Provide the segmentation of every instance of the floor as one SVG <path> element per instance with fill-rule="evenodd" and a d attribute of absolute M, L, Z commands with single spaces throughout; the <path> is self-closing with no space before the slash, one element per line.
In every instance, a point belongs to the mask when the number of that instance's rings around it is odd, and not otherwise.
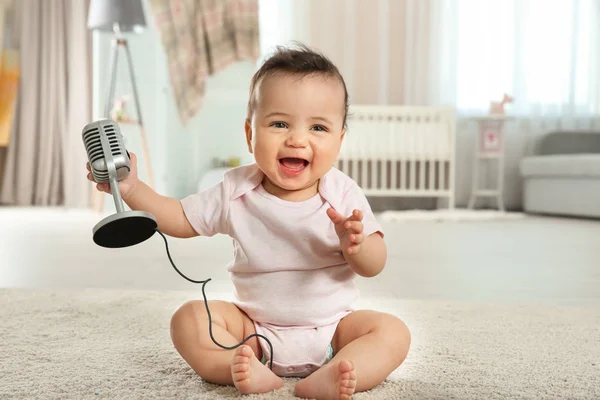
<path fill-rule="evenodd" d="M 386 236 L 389 254 L 386 269 L 377 277 L 356 279 L 363 295 L 404 299 L 428 299 L 470 301 L 531 302 L 560 305 L 600 305 L 600 221 L 538 217 L 528 217 L 523 219 L 500 221 L 382 223 Z M 114 250 L 97 247 L 91 239 L 92 227 L 104 216 L 88 211 L 54 209 L 28 209 L 0 208 L 0 287 L 82 287 L 189 290 L 195 286 L 180 277 L 169 265 L 162 240 L 158 235 L 135 247 Z M 230 240 L 226 237 L 183 239 L 169 238 L 169 244 L 176 266 L 193 279 L 213 278 L 207 286 L 207 293 L 228 292 L 232 289 L 225 267 L 232 257 Z"/>

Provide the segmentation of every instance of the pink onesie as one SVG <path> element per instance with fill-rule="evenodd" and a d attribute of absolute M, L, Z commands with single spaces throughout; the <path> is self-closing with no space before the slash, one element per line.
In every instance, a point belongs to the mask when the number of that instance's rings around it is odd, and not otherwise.
<path fill-rule="evenodd" d="M 273 371 L 280 376 L 306 376 L 327 362 L 332 356 L 331 341 L 340 320 L 351 312 L 360 293 L 354 283 L 355 274 L 344 259 L 334 227 L 326 212 L 330 206 L 346 217 L 355 209 L 362 210 L 365 237 L 376 232 L 383 234 L 360 187 L 348 176 L 333 167 L 319 182 L 318 194 L 312 198 L 301 202 L 286 201 L 268 193 L 261 184 L 264 175 L 255 163 L 230 170 L 225 175 L 221 183 L 205 191 L 187 197 L 181 201 L 186 215 L 194 229 L 202 236 L 212 236 L 218 233 L 229 235 L 233 239 L 234 259 L 227 267 L 235 288 L 235 304 L 253 320 L 258 333 L 267 337 L 272 342 L 274 355 Z M 265 361 L 270 357 L 268 344 L 260 339 Z"/>

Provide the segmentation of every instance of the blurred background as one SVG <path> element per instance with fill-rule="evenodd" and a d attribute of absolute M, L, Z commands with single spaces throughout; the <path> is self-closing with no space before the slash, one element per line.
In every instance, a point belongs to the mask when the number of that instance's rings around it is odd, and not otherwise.
<path fill-rule="evenodd" d="M 45 0 L 0 0 L 2 59 L 0 78 L 0 227 L 3 239 L 3 285 L 50 282 L 57 284 L 185 285 L 177 276 L 153 281 L 134 278 L 135 273 L 116 269 L 113 276 L 102 271 L 91 281 L 83 270 L 67 265 L 97 263 L 134 253 L 167 276 L 176 275 L 166 269 L 162 247 L 146 245 L 109 254 L 91 244 L 91 227 L 105 215 L 115 212 L 112 197 L 98 194 L 85 177 L 87 156 L 81 140 L 82 127 L 94 120 L 110 117 L 119 122 L 128 149 L 138 155 L 140 176 L 160 193 L 180 199 L 218 182 L 227 169 L 253 161 L 246 148 L 243 131 L 250 78 L 274 47 L 299 41 L 328 55 L 339 67 L 346 80 L 353 108 L 365 106 L 373 113 L 424 113 L 451 110 L 443 133 L 428 142 L 432 149 L 444 149 L 432 164 L 409 155 L 412 170 L 398 166 L 407 149 L 393 141 L 394 122 L 369 125 L 351 120 L 348 138 L 363 138 L 348 145 L 347 160 L 357 159 L 356 144 L 376 143 L 365 165 L 356 160 L 354 175 L 389 231 L 388 239 L 395 249 L 389 263 L 413 273 L 415 264 L 427 279 L 403 285 L 407 296 L 454 294 L 507 297 L 522 295 L 525 286 L 544 297 L 572 298 L 573 293 L 594 295 L 590 282 L 598 282 L 597 256 L 593 250 L 600 226 L 600 6 L 599 0 L 176 0 L 115 1 Z M 389 174 L 415 171 L 423 182 L 434 166 L 445 168 L 443 196 L 415 188 L 387 190 L 369 187 L 362 171 L 391 186 Z M 179 252 L 221 263 L 231 259 L 227 239 L 218 255 L 210 246 L 187 250 L 182 243 Z M 486 287 L 480 287 L 480 263 L 491 263 Z M 566 289 L 557 268 L 579 277 Z M 22 259 L 33 242 L 44 256 Z M 446 289 L 448 281 L 461 281 L 464 286 Z M 515 275 L 524 279 L 523 287 L 515 288 Z M 471 264 L 470 273 L 458 273 Z M 432 176 L 438 184 L 442 175 Z"/>
<path fill-rule="evenodd" d="M 148 165 L 157 191 L 178 198 L 196 192 L 207 172 L 221 162 L 252 162 L 244 144 L 243 129 L 250 77 L 273 47 L 299 41 L 325 53 L 339 66 L 347 82 L 352 104 L 424 106 L 450 105 L 456 109 L 456 205 L 465 207 L 470 197 L 478 124 L 473 117 L 487 114 L 491 102 L 500 102 L 506 92 L 514 100 L 505 108 L 512 119 L 505 123 L 504 202 L 509 209 L 523 209 L 523 178 L 519 165 L 524 157 L 535 154 L 544 135 L 557 130 L 596 131 L 600 126 L 599 4 L 597 0 L 513 1 L 441 0 L 351 0 L 303 1 L 295 0 L 215 1 L 204 4 L 188 0 L 158 1 L 142 1 L 143 15 L 137 30 L 122 31 L 129 46 L 147 140 L 148 158 L 143 151 L 142 137 L 136 124 L 120 124 L 129 149 L 139 154 L 141 174 L 147 181 Z M 112 28 L 88 27 L 89 5 L 82 1 L 3 0 L 3 50 L 1 150 L 2 204 L 10 205 L 88 207 L 94 199 L 80 169 L 86 159 L 80 137 L 84 124 L 103 117 L 111 71 Z M 121 105 L 131 120 L 137 117 L 125 51 L 119 47 L 115 89 L 111 109 Z M 433 204 L 426 198 L 410 205 L 425 209 Z M 401 201 L 384 203 L 389 207 L 402 207 Z M 205 43 L 201 31 L 209 32 Z"/>

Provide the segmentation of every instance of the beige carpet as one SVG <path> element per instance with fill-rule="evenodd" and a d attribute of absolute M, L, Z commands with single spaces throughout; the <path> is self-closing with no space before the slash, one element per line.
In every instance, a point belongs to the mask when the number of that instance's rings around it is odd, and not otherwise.
<path fill-rule="evenodd" d="M 190 292 L 144 292 L 90 289 L 80 291 L 8 290 L 0 290 L 0 398 L 151 399 L 228 399 L 239 398 L 234 389 L 205 383 L 180 359 L 170 343 L 168 329 L 170 315 L 178 304 L 198 295 Z M 362 301 L 361 306 L 394 313 L 406 321 L 414 334 L 414 344 L 407 360 L 385 383 L 369 392 L 356 395 L 355 399 L 505 399 L 509 398 L 600 399 L 600 308 L 559 308 L 536 306 L 400 301 L 370 298 Z M 245 397 L 249 399 L 293 399 L 293 380 L 289 379 L 284 388 L 272 394 Z M 228 298 L 211 294 L 211 298 Z"/>

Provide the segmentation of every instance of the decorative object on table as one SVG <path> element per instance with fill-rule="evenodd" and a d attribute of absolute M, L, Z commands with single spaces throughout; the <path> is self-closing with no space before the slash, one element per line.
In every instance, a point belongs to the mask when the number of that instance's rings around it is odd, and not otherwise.
<path fill-rule="evenodd" d="M 124 49 L 126 57 L 126 62 L 133 93 L 133 98 L 137 115 L 135 120 L 129 119 L 125 122 L 139 126 L 147 172 L 149 186 L 154 187 L 154 183 L 150 155 L 140 104 L 131 54 L 129 48 L 128 41 L 124 34 L 136 32 L 141 32 L 146 25 L 145 17 L 141 0 L 90 0 L 88 19 L 88 28 L 95 31 L 112 33 L 113 37 L 111 45 L 110 72 L 106 94 L 104 113 L 104 118 L 110 118 L 115 96 L 117 70 L 120 47 Z M 98 207 L 102 210 L 103 204 L 102 199 Z"/>
<path fill-rule="evenodd" d="M 225 0 L 213 1 L 191 0 L 182 1 L 162 0 L 148 0 L 149 8 L 153 15 L 162 45 L 167 56 L 169 75 L 174 98 L 180 118 L 184 125 L 200 110 L 205 95 L 207 77 L 220 71 L 238 61 L 249 60 L 255 63 L 260 55 L 259 34 L 258 0 Z"/>
<path fill-rule="evenodd" d="M 126 108 L 126 103 L 131 100 L 131 95 L 125 95 L 116 100 L 114 105 L 110 113 L 111 119 L 117 122 L 126 122 L 131 120 L 130 116 Z"/>
<path fill-rule="evenodd" d="M 19 54 L 17 50 L 7 50 L 0 51 L 0 147 L 7 147 L 9 143 L 15 112 L 18 89 L 18 84 L 20 77 L 20 73 Z"/>
<path fill-rule="evenodd" d="M 505 105 L 511 103 L 513 103 L 514 99 L 512 97 L 505 93 L 501 102 L 491 102 L 490 105 L 489 111 L 489 115 L 496 116 L 501 116 L 505 115 Z"/>
<path fill-rule="evenodd" d="M 490 115 L 476 118 L 479 128 L 477 138 L 473 168 L 471 193 L 468 205 L 468 209 L 473 209 L 478 197 L 496 198 L 496 203 L 498 210 L 505 213 L 505 208 L 503 200 L 504 174 L 504 154 L 505 150 L 504 127 L 504 122 L 511 118 L 503 115 Z M 496 183 L 495 187 L 479 188 L 481 172 L 480 167 L 482 163 L 488 164 L 496 160 Z"/>
<path fill-rule="evenodd" d="M 225 160 L 217 158 L 213 158 L 212 163 L 213 168 L 232 168 L 239 167 L 241 164 L 241 158 L 239 157 L 229 157 L 229 158 Z"/>

